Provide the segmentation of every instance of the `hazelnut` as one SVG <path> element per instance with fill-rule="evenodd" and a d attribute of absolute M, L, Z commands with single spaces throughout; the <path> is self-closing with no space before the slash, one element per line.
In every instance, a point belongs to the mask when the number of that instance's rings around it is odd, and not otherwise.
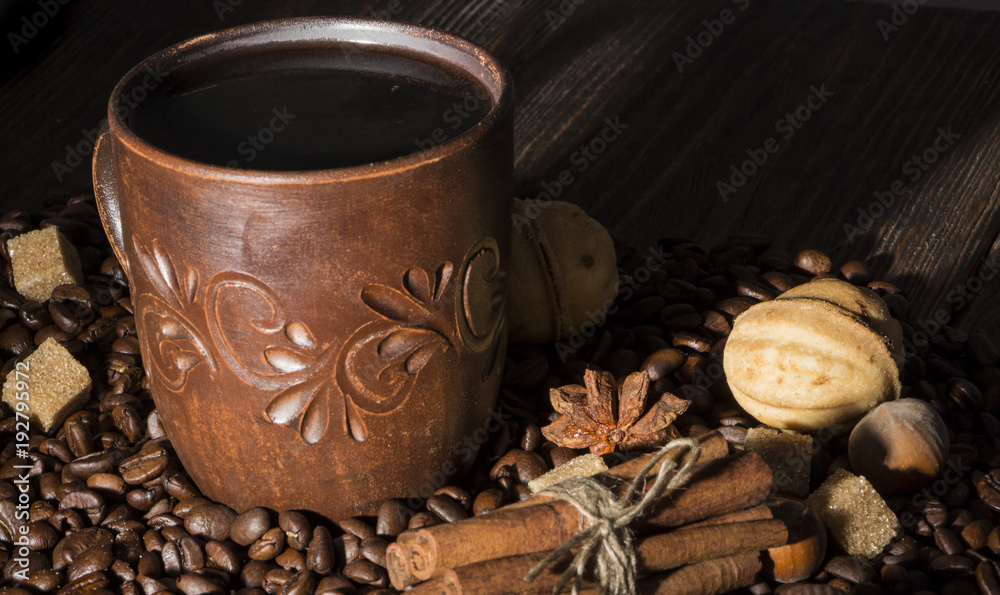
<path fill-rule="evenodd" d="M 848 453 L 853 470 L 867 478 L 881 495 L 885 497 L 913 492 L 934 479 L 941 470 L 947 458 L 950 446 L 948 431 L 943 419 L 929 403 L 918 399 L 907 398 L 881 404 L 869 413 L 855 426 L 849 438 Z"/>
<path fill-rule="evenodd" d="M 510 340 L 542 343 L 572 336 L 581 332 L 584 326 L 602 320 L 617 294 L 618 274 L 614 244 L 606 229 L 577 206 L 563 201 L 531 202 L 514 198 L 514 227 L 508 308 Z"/>
<path fill-rule="evenodd" d="M 821 520 L 803 501 L 784 497 L 772 497 L 765 503 L 770 509 L 773 517 L 783 520 L 788 528 L 788 539 L 784 545 L 769 548 L 764 554 L 764 571 L 767 576 L 778 582 L 785 583 L 803 581 L 817 572 L 825 559 L 827 544 L 827 532 Z"/>
<path fill-rule="evenodd" d="M 839 432 L 846 431 L 850 423 L 881 402 L 898 397 L 901 389 L 896 361 L 902 348 L 902 334 L 899 324 L 892 318 L 886 305 L 875 292 L 835 279 L 824 278 L 812 281 L 785 292 L 775 299 L 752 305 L 735 320 L 724 351 L 724 367 L 729 385 L 737 401 L 750 414 L 763 423 L 779 428 L 806 432 L 826 428 Z"/>

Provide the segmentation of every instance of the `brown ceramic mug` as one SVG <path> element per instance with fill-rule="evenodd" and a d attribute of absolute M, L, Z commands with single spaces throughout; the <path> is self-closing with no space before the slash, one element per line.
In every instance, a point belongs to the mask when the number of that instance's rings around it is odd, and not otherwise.
<path fill-rule="evenodd" d="M 104 227 L 129 278 L 142 356 L 162 422 L 182 463 L 204 494 L 240 511 L 259 505 L 277 509 L 310 509 L 334 518 L 370 512 L 383 497 L 427 497 L 448 478 L 468 467 L 486 431 L 496 427 L 490 416 L 498 392 L 506 339 L 506 272 L 511 240 L 512 118 L 510 82 L 504 69 L 483 49 L 451 35 L 406 24 L 353 19 L 311 18 L 266 22 L 207 35 L 164 50 L 135 67 L 118 83 L 109 106 L 109 128 L 99 140 L 94 159 L 94 181 Z M 140 112 L 184 148 L 184 131 L 194 120 L 172 122 L 149 96 L 184 98 L 184 90 L 171 91 L 195 67 L 307 47 L 322 62 L 326 50 L 364 68 L 397 55 L 434 67 L 475 80 L 490 102 L 483 116 L 449 139 L 438 122 L 430 122 L 430 136 L 414 139 L 414 151 L 376 162 L 324 168 L 253 169 L 212 154 L 201 160 L 166 149 L 132 129 Z M 210 75 L 193 86 L 206 90 L 215 84 Z M 191 151 L 206 150 L 202 141 L 191 143 Z"/>

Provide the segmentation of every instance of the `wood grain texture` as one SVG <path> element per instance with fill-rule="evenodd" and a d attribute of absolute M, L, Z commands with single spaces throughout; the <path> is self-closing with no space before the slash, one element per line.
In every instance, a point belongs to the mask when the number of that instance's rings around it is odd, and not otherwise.
<path fill-rule="evenodd" d="M 217 2 L 185 0 L 145 3 L 111 0 L 70 5 L 54 39 L 0 86 L 0 110 L 6 141 L 0 149 L 4 207 L 33 205 L 46 195 L 89 189 L 89 155 L 60 181 L 51 168 L 103 120 L 108 94 L 126 70 L 152 52 L 192 36 L 261 19 L 303 15 L 363 15 L 417 22 L 457 33 L 491 49 L 512 71 L 517 91 L 516 172 L 518 194 L 532 198 L 560 183 L 560 198 L 576 202 L 628 242 L 641 247 L 663 236 L 689 236 L 710 245 L 736 232 L 764 233 L 789 252 L 812 246 L 829 252 L 838 264 L 857 257 L 872 263 L 875 274 L 905 287 L 916 320 L 945 317 L 960 328 L 1000 334 L 998 283 L 983 262 L 1000 263 L 1000 145 L 1000 74 L 1000 14 L 923 7 L 885 35 L 878 22 L 893 22 L 891 5 L 781 0 L 712 0 L 708 2 L 580 0 L 294 0 L 280 4 L 244 1 L 219 15 Z M 718 185 L 770 139 L 775 139 L 766 162 L 723 200 Z M 815 87 L 833 93 L 790 137 L 778 122 L 807 102 Z M 912 160 L 933 147 L 942 129 L 960 135 L 923 171 Z M 674 58 L 700 37 L 712 41 L 680 69 Z M 717 35 L 708 35 L 706 22 L 720 19 L 726 9 L 733 16 Z M 873 193 L 890 191 L 895 181 L 902 192 L 883 207 Z M 592 160 L 580 148 L 593 142 L 595 150 Z M 607 131 L 608 122 L 619 122 L 619 135 Z"/>

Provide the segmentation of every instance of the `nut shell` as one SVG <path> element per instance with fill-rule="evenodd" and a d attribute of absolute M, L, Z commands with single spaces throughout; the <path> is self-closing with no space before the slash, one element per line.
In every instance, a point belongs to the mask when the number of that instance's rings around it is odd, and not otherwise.
<path fill-rule="evenodd" d="M 886 303 L 872 290 L 854 285 L 848 282 L 832 278 L 821 278 L 792 288 L 780 295 L 778 299 L 807 298 L 820 299 L 842 307 L 861 319 L 880 335 L 893 355 L 902 355 L 903 340 L 901 326 L 892 316 Z"/>
<path fill-rule="evenodd" d="M 866 415 L 853 429 L 849 439 L 848 452 L 852 468 L 857 473 L 865 476 L 882 496 L 908 494 L 924 486 L 936 477 L 943 467 L 948 455 L 950 444 L 947 426 L 942 418 L 930 404 L 918 399 L 906 398 L 882 404 Z"/>
<path fill-rule="evenodd" d="M 788 498 L 772 497 L 767 503 L 775 518 L 779 518 L 785 522 L 788 527 L 787 544 L 767 549 L 764 556 L 764 574 L 778 582 L 785 583 L 803 581 L 817 572 L 825 559 L 828 539 L 825 527 L 817 515 L 802 501 Z"/>
<path fill-rule="evenodd" d="M 846 429 L 846 425 L 883 401 L 898 397 L 901 388 L 896 364 L 882 333 L 874 331 L 866 318 L 828 298 L 846 301 L 840 287 L 828 292 L 825 284 L 819 293 L 827 297 L 811 297 L 808 288 L 783 294 L 777 299 L 754 305 L 737 318 L 725 347 L 724 366 L 730 388 L 739 404 L 759 421 L 777 428 L 808 432 L 823 428 Z M 880 310 L 860 299 L 848 303 L 862 314 Z M 891 335 L 893 321 L 890 316 L 883 324 Z M 881 301 L 876 294 L 858 294 Z"/>
<path fill-rule="evenodd" d="M 511 341 L 546 342 L 568 337 L 583 332 L 586 325 L 600 324 L 617 294 L 618 274 L 614 244 L 606 229 L 577 206 L 563 201 L 529 202 L 514 198 L 514 227 L 508 315 Z"/>

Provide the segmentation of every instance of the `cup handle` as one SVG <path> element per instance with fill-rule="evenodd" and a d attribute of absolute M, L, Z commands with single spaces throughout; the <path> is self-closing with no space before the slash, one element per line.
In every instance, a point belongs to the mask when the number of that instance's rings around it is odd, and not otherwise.
<path fill-rule="evenodd" d="M 119 189 L 116 179 L 117 170 L 115 160 L 114 143 L 110 132 L 105 131 L 100 136 L 95 146 L 93 164 L 93 181 L 99 214 L 114 253 L 128 276 L 129 268 L 125 255 L 119 200 Z"/>

